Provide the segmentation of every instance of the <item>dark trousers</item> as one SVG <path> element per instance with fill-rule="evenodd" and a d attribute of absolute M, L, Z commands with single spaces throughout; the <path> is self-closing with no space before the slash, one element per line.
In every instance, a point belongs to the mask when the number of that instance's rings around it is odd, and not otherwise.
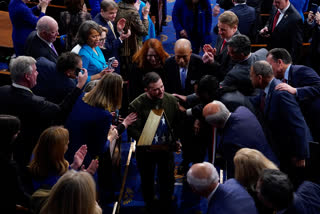
<path fill-rule="evenodd" d="M 157 174 L 159 187 L 160 199 L 160 204 L 163 209 L 170 208 L 172 204 L 172 197 L 174 189 L 174 157 L 173 152 L 161 151 L 144 151 L 138 147 L 136 152 L 136 156 L 137 164 L 140 174 L 141 178 L 141 186 L 144 199 L 148 207 L 154 208 L 155 188 L 154 184 L 155 182 L 155 171 L 157 167 Z"/>

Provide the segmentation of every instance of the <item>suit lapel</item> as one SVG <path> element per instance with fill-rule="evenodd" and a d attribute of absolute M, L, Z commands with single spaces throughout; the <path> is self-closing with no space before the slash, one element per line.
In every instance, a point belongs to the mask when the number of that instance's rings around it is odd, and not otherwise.
<path fill-rule="evenodd" d="M 271 85 L 270 83 L 270 87 L 267 95 L 265 101 L 264 115 L 267 116 L 270 108 L 270 105 L 274 89 L 276 85 L 276 79 L 273 79 Z"/>
<path fill-rule="evenodd" d="M 275 28 L 275 30 L 280 29 L 282 29 L 282 26 L 285 26 L 289 19 L 288 20 L 290 11 L 291 7 L 291 4 L 290 6 L 286 11 L 284 15 L 278 24 Z"/>
<path fill-rule="evenodd" d="M 103 64 L 105 64 L 105 63 L 100 55 L 102 53 L 100 52 L 96 49 L 96 50 L 99 55 L 99 56 L 94 52 L 90 46 L 86 45 L 87 46 L 84 46 L 87 50 L 90 54 L 91 53 L 92 58 L 93 58 Z"/>

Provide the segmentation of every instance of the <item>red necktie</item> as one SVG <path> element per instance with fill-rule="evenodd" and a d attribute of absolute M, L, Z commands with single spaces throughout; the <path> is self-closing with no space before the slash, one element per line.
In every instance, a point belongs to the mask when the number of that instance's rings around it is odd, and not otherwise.
<path fill-rule="evenodd" d="M 279 10 L 278 10 L 274 18 L 272 30 L 273 33 L 275 27 L 276 27 L 280 14 Z"/>
<path fill-rule="evenodd" d="M 220 52 L 222 51 L 226 43 L 226 42 L 225 38 L 221 47 Z"/>

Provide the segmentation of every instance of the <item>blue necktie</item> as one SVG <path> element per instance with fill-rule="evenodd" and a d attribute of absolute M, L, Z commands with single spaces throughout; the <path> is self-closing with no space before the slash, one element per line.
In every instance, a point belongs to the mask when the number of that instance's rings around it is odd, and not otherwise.
<path fill-rule="evenodd" d="M 182 68 L 180 74 L 181 83 L 182 89 L 185 89 L 185 85 L 186 73 L 186 69 L 184 68 Z"/>

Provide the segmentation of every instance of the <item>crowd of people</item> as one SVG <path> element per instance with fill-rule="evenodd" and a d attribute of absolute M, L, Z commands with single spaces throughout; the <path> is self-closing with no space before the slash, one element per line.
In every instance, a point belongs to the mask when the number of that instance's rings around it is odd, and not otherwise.
<path fill-rule="evenodd" d="M 18 204 L 27 207 L 31 213 L 77 213 L 90 214 L 103 212 L 100 206 L 117 201 L 115 179 L 120 180 L 119 166 L 121 135 L 126 129 L 129 137 L 137 142 L 150 140 L 146 145 L 136 145 L 135 155 L 141 179 L 141 188 L 147 213 L 174 213 L 174 153 L 182 152 L 182 161 L 176 173 L 186 176 L 183 185 L 189 185 L 194 193 L 208 199 L 208 213 L 301 213 L 320 213 L 320 174 L 318 169 L 320 150 L 320 83 L 319 50 L 320 8 L 317 1 L 300 1 L 278 0 L 269 1 L 237 0 L 219 0 L 213 10 L 208 0 L 175 0 L 172 17 L 177 39 L 174 45 L 174 56 L 169 56 L 158 39 L 150 38 L 152 22 L 149 16 L 156 11 L 153 1 L 144 3 L 136 0 L 121 0 L 118 4 L 113 0 L 90 0 L 91 15 L 87 10 L 84 0 L 64 0 L 66 8 L 57 20 L 45 14 L 51 0 L 39 0 L 39 4 L 30 9 L 26 4 L 29 0 L 10 0 L 9 13 L 12 24 L 15 55 L 10 62 L 9 68 L 12 84 L 0 87 L 0 133 L 3 142 L 0 157 L 4 167 L 3 183 L 4 191 L 13 193 L 0 200 L 2 208 L 14 214 Z M 310 50 L 307 54 L 307 60 L 302 60 L 302 43 L 305 36 L 304 30 L 312 29 Z M 226 10 L 218 16 L 218 23 L 214 30 L 218 36 L 215 44 L 211 43 L 211 33 L 212 19 L 219 14 L 220 8 Z M 55 42 L 59 34 L 64 34 L 63 52 L 55 50 Z M 267 42 L 267 47 L 252 52 L 251 47 L 257 41 Z M 268 22 L 264 22 L 260 15 L 268 7 L 270 14 Z M 166 18 L 166 1 L 156 1 L 163 7 L 160 15 Z M 225 170 L 225 179 L 220 178 L 215 167 Z M 159 118 L 158 122 L 148 122 L 154 114 Z M 305 20 L 302 11 L 310 9 Z M 160 25 L 167 26 L 163 19 Z"/>

